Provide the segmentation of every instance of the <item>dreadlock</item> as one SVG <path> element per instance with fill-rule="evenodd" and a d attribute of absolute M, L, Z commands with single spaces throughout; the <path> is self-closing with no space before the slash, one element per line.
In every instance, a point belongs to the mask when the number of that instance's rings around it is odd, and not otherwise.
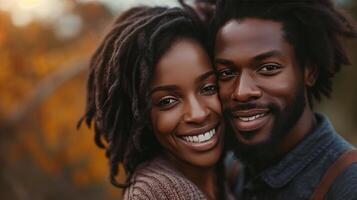
<path fill-rule="evenodd" d="M 285 35 L 285 39 L 293 46 L 298 63 L 301 68 L 307 65 L 318 67 L 319 73 L 315 85 L 308 89 L 308 97 L 311 104 L 313 98 L 319 102 L 322 96 L 330 97 L 332 89 L 332 79 L 336 73 L 340 70 L 341 66 L 350 64 L 349 60 L 341 42 L 341 38 L 357 38 L 357 33 L 353 23 L 342 11 L 338 10 L 330 0 L 218 0 L 216 6 L 216 12 L 211 25 L 212 41 L 213 41 L 218 30 L 228 21 L 232 19 L 242 20 L 249 17 L 272 20 L 282 23 Z"/>
<path fill-rule="evenodd" d="M 151 108 L 149 89 L 150 82 L 153 74 L 154 67 L 160 58 L 175 40 L 179 38 L 191 38 L 198 42 L 205 48 L 207 43 L 203 27 L 196 16 L 192 13 L 178 8 L 152 7 L 135 7 L 125 12 L 115 21 L 110 30 L 91 58 L 89 78 L 87 84 L 87 103 L 85 113 L 78 125 L 84 120 L 89 128 L 94 121 L 95 143 L 105 150 L 110 163 L 110 179 L 112 184 L 118 187 L 128 187 L 130 179 L 136 167 L 141 163 L 154 157 L 161 149 L 152 131 L 149 112 Z M 119 183 L 116 179 L 119 164 L 123 164 L 127 177 L 126 183 Z"/>
<path fill-rule="evenodd" d="M 187 4 L 185 0 L 178 0 L 179 4 L 181 4 L 184 8 L 189 9 L 192 11 L 196 12 L 199 17 L 204 24 L 204 25 L 208 26 L 210 21 L 213 16 L 215 8 L 216 0 L 193 0 L 193 5 L 191 5 Z"/>

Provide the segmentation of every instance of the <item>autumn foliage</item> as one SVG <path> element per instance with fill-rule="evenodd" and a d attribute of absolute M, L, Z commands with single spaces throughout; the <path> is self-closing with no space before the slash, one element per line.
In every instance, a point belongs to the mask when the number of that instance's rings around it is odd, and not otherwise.
<path fill-rule="evenodd" d="M 93 132 L 84 126 L 76 131 L 76 123 L 84 112 L 85 98 L 85 88 L 89 58 L 100 41 L 114 17 L 109 10 L 100 4 L 94 3 L 86 3 L 73 6 L 69 12 L 76 13 L 82 19 L 82 27 L 78 34 L 69 38 L 59 38 L 55 31 L 56 24 L 50 25 L 35 21 L 23 27 L 17 27 L 12 23 L 9 13 L 0 10 L 0 184 L 0 198 L 9 200 L 16 199 L 88 199 L 120 199 L 120 190 L 110 185 L 107 160 L 104 155 L 104 151 L 95 146 L 93 138 Z M 337 130 L 353 144 L 357 144 L 356 132 L 357 128 L 357 93 L 355 81 L 357 76 L 357 42 L 349 43 L 353 66 L 346 67 L 337 77 L 331 101 L 324 101 L 317 109 L 326 113 L 333 122 Z M 349 10 L 357 20 L 357 3 L 350 3 Z"/>
<path fill-rule="evenodd" d="M 111 186 L 108 179 L 108 167 L 104 152 L 94 145 L 93 133 L 84 126 L 77 132 L 76 123 L 84 112 L 85 87 L 89 57 L 99 42 L 112 18 L 108 10 L 97 4 L 82 4 L 71 11 L 80 14 L 83 21 L 81 32 L 75 37 L 63 39 L 56 36 L 53 28 L 39 22 L 34 22 L 24 27 L 17 27 L 12 24 L 9 14 L 5 12 L 0 12 L 0 89 L 1 93 L 0 110 L 0 146 L 1 150 L 0 183 L 0 197 L 6 199 L 113 199 L 118 199 L 119 190 Z"/>

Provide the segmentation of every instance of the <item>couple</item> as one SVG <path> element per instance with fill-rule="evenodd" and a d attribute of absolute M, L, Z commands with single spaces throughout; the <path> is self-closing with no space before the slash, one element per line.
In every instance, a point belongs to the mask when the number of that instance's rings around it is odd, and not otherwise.
<path fill-rule="evenodd" d="M 110 162 L 111 183 L 124 189 L 124 199 L 232 199 L 233 194 L 236 199 L 357 199 L 357 157 L 353 147 L 336 133 L 326 117 L 312 112 L 313 101 L 331 93 L 332 77 L 341 67 L 349 62 L 341 43 L 340 38 L 356 38 L 356 32 L 352 23 L 327 0 L 218 0 L 210 26 L 203 24 L 191 8 L 135 7 L 125 12 L 118 18 L 92 58 L 87 91 L 87 107 L 84 119 L 89 126 L 94 121 L 96 143 L 105 149 Z M 128 180 L 120 184 L 116 179 L 119 164 L 123 165 Z M 236 160 L 231 156 L 225 157 L 230 149 L 240 161 L 239 169 L 235 172 Z M 226 180 L 231 180 L 228 186 Z"/>

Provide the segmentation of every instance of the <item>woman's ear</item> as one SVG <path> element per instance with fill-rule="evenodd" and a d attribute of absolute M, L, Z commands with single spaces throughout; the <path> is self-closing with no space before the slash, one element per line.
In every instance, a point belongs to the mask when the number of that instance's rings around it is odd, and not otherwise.
<path fill-rule="evenodd" d="M 319 73 L 318 67 L 311 65 L 306 65 L 304 68 L 304 77 L 305 85 L 309 86 L 310 87 L 314 86 L 314 84 L 315 84 L 318 77 Z"/>

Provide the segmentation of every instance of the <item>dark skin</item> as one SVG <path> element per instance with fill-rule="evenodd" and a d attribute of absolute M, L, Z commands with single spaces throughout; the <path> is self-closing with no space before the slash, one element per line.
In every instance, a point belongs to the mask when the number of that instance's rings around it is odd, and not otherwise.
<path fill-rule="evenodd" d="M 162 153 L 177 169 L 198 186 L 199 189 L 206 195 L 208 199 L 216 199 L 215 167 L 220 157 L 223 146 L 222 132 L 223 128 L 223 121 L 221 115 L 221 105 L 218 97 L 216 76 L 207 53 L 198 42 L 187 38 L 182 38 L 175 41 L 169 49 L 159 60 L 155 67 L 153 79 L 151 83 L 151 97 L 152 103 L 151 118 L 154 134 L 164 150 Z M 205 137 L 204 141 L 191 141 L 191 138 L 201 138 Z M 204 136 L 202 134 L 211 133 L 214 129 L 214 136 Z"/>
<path fill-rule="evenodd" d="M 285 40 L 282 23 L 274 21 L 252 18 L 246 18 L 242 20 L 229 20 L 218 32 L 215 43 L 215 65 L 219 75 L 220 95 L 226 117 L 232 128 L 240 148 L 235 149 L 238 154 L 242 151 L 250 151 L 251 158 L 246 154 L 242 154 L 243 160 L 247 159 L 248 164 L 257 171 L 263 170 L 274 163 L 298 144 L 313 128 L 317 123 L 307 97 L 307 88 L 314 84 L 318 73 L 315 67 L 309 66 L 300 67 L 297 63 L 293 46 Z M 260 156 L 254 157 L 254 152 L 259 150 L 260 146 L 270 154 L 262 154 L 265 159 Z"/>

